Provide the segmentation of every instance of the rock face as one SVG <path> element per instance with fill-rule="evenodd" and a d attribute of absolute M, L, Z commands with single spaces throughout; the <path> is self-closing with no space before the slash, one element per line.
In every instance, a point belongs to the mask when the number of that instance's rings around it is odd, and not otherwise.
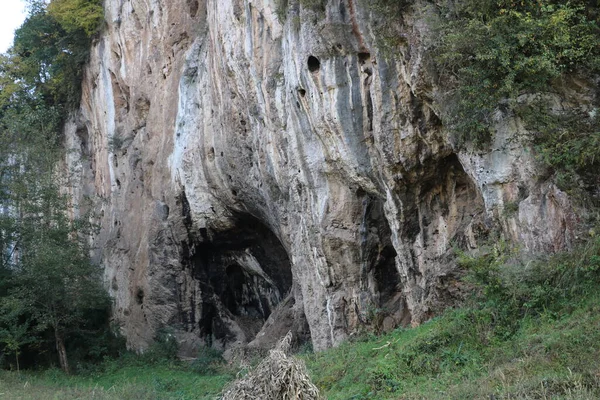
<path fill-rule="evenodd" d="M 456 151 L 434 105 L 437 78 L 426 53 L 426 7 L 417 2 L 396 16 L 383 16 L 362 0 L 330 0 L 322 7 L 295 0 L 105 0 L 107 28 L 94 45 L 84 81 L 82 107 L 67 126 L 68 163 L 75 172 L 72 190 L 76 199 L 90 198 L 101 229 L 93 240 L 95 259 L 104 267 L 107 286 L 115 300 L 114 314 L 131 347 L 143 350 L 162 326 L 174 328 L 184 351 L 192 352 L 199 343 L 225 349 L 236 345 L 267 346 L 291 328 L 300 340 L 311 338 L 316 349 L 328 348 L 367 328 L 378 330 L 422 322 L 460 295 L 452 247 L 476 248 L 493 229 L 532 251 L 553 251 L 569 246 L 574 238 L 576 218 L 567 196 L 543 178 L 531 152 L 515 139 L 520 122 L 500 117 L 491 152 Z"/>

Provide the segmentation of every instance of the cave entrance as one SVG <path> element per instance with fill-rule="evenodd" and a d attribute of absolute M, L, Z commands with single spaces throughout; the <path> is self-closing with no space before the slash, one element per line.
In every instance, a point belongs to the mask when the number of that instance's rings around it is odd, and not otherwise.
<path fill-rule="evenodd" d="M 256 275 L 252 275 L 241 266 L 236 264 L 226 267 L 226 276 L 225 289 L 221 298 L 224 304 L 231 313 L 236 316 L 254 318 L 265 321 L 271 313 L 271 306 L 278 304 L 281 299 L 278 288 L 272 284 L 266 281 L 263 277 Z M 277 294 L 273 297 L 268 295 L 273 293 Z"/>
<path fill-rule="evenodd" d="M 384 203 L 382 199 L 367 194 L 360 189 L 356 195 L 363 203 L 363 213 L 361 229 L 361 253 L 365 267 L 362 278 L 364 282 L 369 282 L 370 289 L 377 301 L 377 307 L 390 307 L 388 303 L 394 299 L 400 290 L 400 276 L 395 263 L 397 254 L 391 241 L 392 233 L 384 212 Z"/>
<path fill-rule="evenodd" d="M 286 250 L 275 234 L 257 218 L 247 214 L 235 214 L 232 222 L 226 230 L 202 229 L 192 243 L 187 262 L 191 270 L 192 278 L 197 281 L 201 289 L 200 296 L 195 301 L 201 303 L 196 307 L 190 308 L 203 310 L 199 315 L 190 315 L 184 318 L 191 322 L 188 326 L 199 334 L 209 344 L 224 348 L 229 344 L 235 342 L 249 342 L 254 339 L 270 315 L 290 291 L 292 284 L 291 264 Z"/>

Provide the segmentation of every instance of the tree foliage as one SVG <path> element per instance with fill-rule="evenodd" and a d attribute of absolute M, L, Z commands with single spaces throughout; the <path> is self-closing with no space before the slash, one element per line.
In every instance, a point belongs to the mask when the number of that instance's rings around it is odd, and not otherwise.
<path fill-rule="evenodd" d="M 447 90 L 445 113 L 446 123 L 454 132 L 459 143 L 470 142 L 482 145 L 491 139 L 495 114 L 514 111 L 518 95 L 553 91 L 553 82 L 565 74 L 597 74 L 600 69 L 600 31 L 598 6 L 595 1 L 579 0 L 568 1 L 557 0 L 524 1 L 502 0 L 467 0 L 459 2 L 446 1 L 439 14 L 445 16 L 437 21 L 434 36 L 434 49 L 439 75 L 445 77 L 444 84 Z"/>
<path fill-rule="evenodd" d="M 45 1 L 32 0 L 30 4 L 30 15 L 16 33 L 13 47 L 0 58 L 0 340 L 0 349 L 12 355 L 19 366 L 19 356 L 24 348 L 31 352 L 55 349 L 61 367 L 68 372 L 70 368 L 67 353 L 70 348 L 69 342 L 86 335 L 105 336 L 111 302 L 102 286 L 101 270 L 90 262 L 86 239 L 93 228 L 87 215 L 81 215 L 66 192 L 68 173 L 59 166 L 64 154 L 61 131 L 65 114 L 78 103 L 83 66 L 87 59 L 92 34 L 97 31 L 102 17 L 102 8 L 97 0 L 56 0 L 47 5 Z"/>
<path fill-rule="evenodd" d="M 72 32 L 83 31 L 86 35 L 90 36 L 98 32 L 103 17 L 102 0 L 54 0 L 49 4 L 48 9 L 49 14 L 54 17 L 67 32 Z"/>
<path fill-rule="evenodd" d="M 43 99 L 47 104 L 71 109 L 77 106 L 79 101 L 83 67 L 88 58 L 92 37 L 100 28 L 103 18 L 102 8 L 97 0 L 54 0 L 46 6 L 45 2 L 33 1 L 30 5 L 30 14 L 20 28 L 16 30 L 13 46 L 1 60 L 0 70 L 3 74 L 2 87 L 8 86 L 8 91 L 0 97 L 0 104 L 16 90 L 13 83 L 17 82 L 21 89 L 35 92 L 36 97 Z"/>

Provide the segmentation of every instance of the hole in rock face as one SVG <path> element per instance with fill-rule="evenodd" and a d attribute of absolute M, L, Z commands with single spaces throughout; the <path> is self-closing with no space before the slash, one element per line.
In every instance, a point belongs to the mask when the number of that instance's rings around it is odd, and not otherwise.
<path fill-rule="evenodd" d="M 195 243 L 190 246 L 184 257 L 184 262 L 191 270 L 192 277 L 202 288 L 197 298 L 189 300 L 197 304 L 190 309 L 202 309 L 201 316 L 189 312 L 179 318 L 192 330 L 197 331 L 210 345 L 216 341 L 223 347 L 238 340 L 240 330 L 244 333 L 245 340 L 251 341 L 260 330 L 271 313 L 290 291 L 292 283 L 291 265 L 286 250 L 273 232 L 258 219 L 248 214 L 235 214 L 228 230 L 218 231 L 203 227 Z M 231 329 L 236 325 L 239 329 Z"/>
<path fill-rule="evenodd" d="M 138 288 L 136 294 L 135 298 L 138 305 L 142 305 L 144 300 L 144 292 L 142 288 Z"/>
<path fill-rule="evenodd" d="M 308 68 L 311 73 L 318 72 L 320 69 L 320 61 L 315 57 L 311 55 L 311 56 L 308 57 L 307 64 Z"/>
<path fill-rule="evenodd" d="M 305 97 L 306 93 L 306 90 L 301 88 L 300 89 L 299 87 L 298 92 L 301 97 Z"/>
<path fill-rule="evenodd" d="M 368 270 L 363 272 L 372 276 L 376 286 L 374 289 L 379 300 L 379 307 L 390 306 L 395 306 L 386 304 L 390 300 L 399 292 L 400 276 L 395 264 L 395 259 L 397 255 L 392 243 L 391 237 L 391 230 L 384 213 L 383 200 L 372 196 L 366 193 L 363 189 L 359 188 L 356 193 L 358 198 L 361 199 L 363 206 L 363 216 L 360 229 L 361 235 L 361 244 L 362 256 L 368 266 Z"/>
<path fill-rule="evenodd" d="M 358 54 L 358 58 L 360 63 L 363 64 L 369 60 L 371 56 L 370 53 L 366 52 L 359 52 Z"/>

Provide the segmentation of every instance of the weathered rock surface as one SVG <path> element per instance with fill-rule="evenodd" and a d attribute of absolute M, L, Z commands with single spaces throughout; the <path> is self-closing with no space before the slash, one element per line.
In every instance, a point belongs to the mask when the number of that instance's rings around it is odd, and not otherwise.
<path fill-rule="evenodd" d="M 515 139 L 519 122 L 508 118 L 498 120 L 498 133 L 490 153 L 458 151 L 453 147 L 433 105 L 437 78 L 428 60 L 424 38 L 428 31 L 423 7 L 408 7 L 404 15 L 385 23 L 360 0 L 329 0 L 324 10 L 308 9 L 291 0 L 282 16 L 273 0 L 106 0 L 107 28 L 92 48 L 92 58 L 86 72 L 81 110 L 66 129 L 70 165 L 78 172 L 73 187 L 75 198 L 91 197 L 101 230 L 93 239 L 96 260 L 104 266 L 106 281 L 115 302 L 115 317 L 133 348 L 144 349 L 161 326 L 174 326 L 185 350 L 191 351 L 201 342 L 220 348 L 273 342 L 264 338 L 291 328 L 302 338 L 311 338 L 316 350 L 334 346 L 365 327 L 386 330 L 401 324 L 418 324 L 458 296 L 452 247 L 475 248 L 494 228 L 531 251 L 552 251 L 571 245 L 576 219 L 567 196 L 541 176 L 532 153 Z M 382 38 L 396 37 L 392 47 Z M 507 203 L 516 211 L 504 212 Z"/>

